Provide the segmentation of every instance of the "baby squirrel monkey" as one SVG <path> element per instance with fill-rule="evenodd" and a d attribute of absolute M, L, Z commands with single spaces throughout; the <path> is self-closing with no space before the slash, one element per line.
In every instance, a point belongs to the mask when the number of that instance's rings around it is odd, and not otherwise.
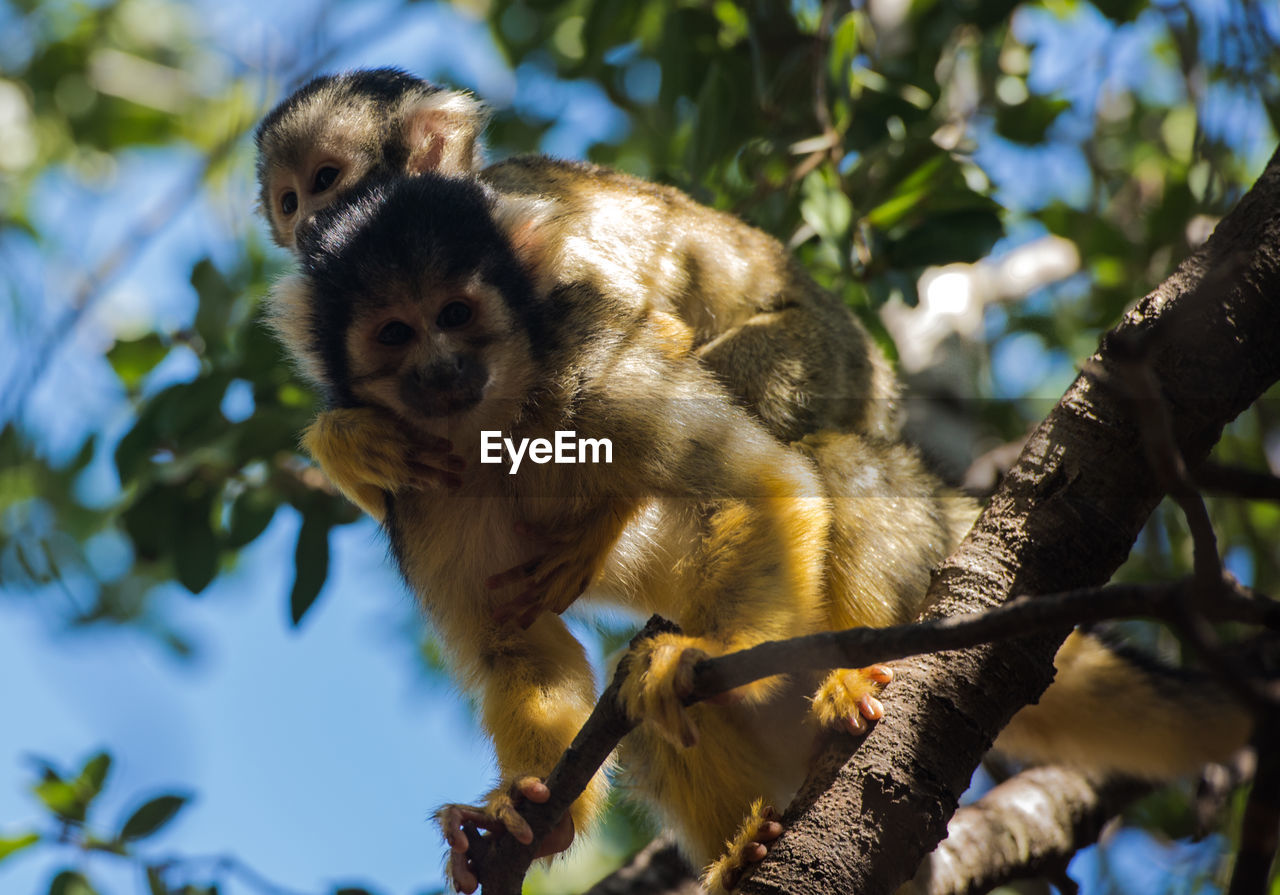
<path fill-rule="evenodd" d="M 377 69 L 318 77 L 293 93 L 264 118 L 256 133 L 261 207 L 277 244 L 296 251 L 298 226 L 369 176 L 434 172 L 451 176 L 475 176 L 504 196 L 541 198 L 558 220 L 556 243 L 544 247 L 545 262 L 539 276 L 564 282 L 588 280 L 609 301 L 669 313 L 687 326 L 696 356 L 781 440 L 788 443 L 810 432 L 832 428 L 891 438 L 897 431 L 897 383 L 885 357 L 848 307 L 808 277 L 777 240 L 730 215 L 700 205 L 681 192 L 594 165 L 523 155 L 484 168 L 480 137 L 488 116 L 484 106 L 466 93 L 443 89 L 395 69 Z"/>
<path fill-rule="evenodd" d="M 551 592 L 575 599 L 587 579 L 595 596 L 677 620 L 685 633 L 658 637 L 639 648 L 625 701 L 642 724 L 623 751 L 624 766 L 700 863 L 718 854 L 760 797 L 782 805 L 802 780 L 811 740 L 825 723 L 860 728 L 880 711 L 873 696 L 888 674 L 881 669 L 832 671 L 825 682 L 805 675 L 761 681 L 737 691 L 731 705 L 680 705 L 694 661 L 768 641 L 847 625 L 887 623 L 910 615 L 960 525 L 938 490 L 907 448 L 845 435 L 812 436 L 795 449 L 781 444 L 729 396 L 688 350 L 688 328 L 664 312 L 617 300 L 586 282 L 564 285 L 536 276 L 562 246 L 561 218 L 538 202 L 503 195 L 475 181 L 426 175 L 364 184 L 298 231 L 303 270 L 277 287 L 271 298 L 272 325 L 303 371 L 337 410 L 320 417 L 308 438 L 322 467 L 345 492 L 385 491 L 384 521 L 398 565 L 435 623 L 460 682 L 480 698 L 482 722 L 494 742 L 503 779 L 480 807 L 449 805 L 440 816 L 452 848 L 451 873 L 464 892 L 474 888 L 464 822 L 529 835 L 514 805 L 537 790 L 591 710 L 597 689 L 583 649 L 554 612 L 535 612 L 521 624 L 502 619 L 509 599 L 501 585 L 544 573 Z M 499 431 L 513 443 L 566 431 L 612 443 L 612 463 L 589 464 L 525 463 L 514 476 L 503 464 L 474 463 L 488 431 Z M 460 458 L 449 488 L 421 468 L 422 445 L 443 445 Z M 601 772 L 571 809 L 573 828 L 583 831 L 602 805 L 606 781 Z M 882 500 L 836 499 L 818 473 L 828 463 L 833 474 L 854 470 L 847 487 Z M 848 570 L 839 583 L 828 582 L 827 548 L 843 539 Z M 758 812 L 741 836 L 744 846 L 768 836 L 769 820 Z M 534 557 L 528 530 L 555 535 L 548 557 Z M 337 426 L 344 437 L 316 431 Z"/>
<path fill-rule="evenodd" d="M 507 589 L 539 577 L 570 603 L 587 580 L 589 596 L 674 618 L 684 631 L 640 646 L 623 700 L 641 724 L 620 748 L 623 769 L 697 863 L 730 849 L 707 873 L 713 891 L 730 883 L 778 830 L 759 802 L 785 806 L 803 777 L 813 739 L 826 727 L 862 728 L 881 711 L 874 694 L 889 675 L 880 667 L 773 679 L 742 688 L 728 704 L 680 706 L 696 659 L 813 631 L 908 621 L 920 610 L 932 568 L 949 553 L 975 512 L 969 501 L 947 498 L 908 447 L 851 434 L 821 433 L 785 448 L 737 406 L 688 351 L 688 329 L 663 312 L 612 301 L 588 283 L 548 286 L 536 273 L 558 241 L 557 218 L 539 203 L 500 194 L 476 182 L 425 176 L 364 185 L 299 232 L 304 269 L 272 294 L 273 321 L 279 336 L 336 410 L 319 418 L 307 439 L 323 469 L 346 493 L 384 493 L 385 524 L 400 568 L 436 624 L 461 683 L 478 696 L 503 777 L 481 806 L 453 805 L 441 810 L 453 878 L 465 892 L 475 889 L 464 823 L 531 836 L 516 808 L 521 798 L 546 798 L 544 778 L 590 711 L 596 687 L 582 648 L 547 603 L 511 619 Z M 1040 704 L 1021 712 L 997 744 L 1016 755 L 1161 777 L 1228 753 L 1247 736 L 1247 718 L 1183 689 L 1171 691 L 1089 637 L 1076 634 L 1058 654 L 1059 677 Z M 503 465 L 458 463 L 448 488 L 419 462 L 425 445 L 473 459 L 491 429 L 517 442 L 565 431 L 613 443 L 612 464 L 528 464 L 512 476 Z M 571 810 L 572 828 L 558 831 L 558 849 L 598 813 L 607 782 L 600 773 Z M 553 535 L 546 556 L 533 549 L 528 531 Z"/>

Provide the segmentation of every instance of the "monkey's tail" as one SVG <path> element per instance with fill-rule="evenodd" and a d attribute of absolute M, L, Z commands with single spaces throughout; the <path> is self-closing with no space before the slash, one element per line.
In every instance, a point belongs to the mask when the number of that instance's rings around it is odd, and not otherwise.
<path fill-rule="evenodd" d="M 1088 633 L 1076 631 L 1066 640 L 1055 657 L 1056 677 L 1039 702 L 1018 712 L 996 741 L 995 748 L 1013 757 L 1035 763 L 1060 763 L 1107 775 L 1121 774 L 1144 779 L 1166 779 L 1195 771 L 1207 762 L 1223 761 L 1247 743 L 1252 726 L 1250 713 L 1226 694 L 1222 687 L 1202 674 L 1170 668 Z"/>

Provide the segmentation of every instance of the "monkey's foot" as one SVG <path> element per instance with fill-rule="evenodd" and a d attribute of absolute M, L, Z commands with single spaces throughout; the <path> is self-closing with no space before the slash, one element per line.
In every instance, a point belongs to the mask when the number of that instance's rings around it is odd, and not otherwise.
<path fill-rule="evenodd" d="M 884 713 L 883 705 L 877 697 L 885 685 L 893 680 L 893 670 L 884 665 L 874 665 L 861 669 L 838 669 L 830 673 L 815 695 L 811 711 L 818 722 L 825 727 L 841 727 L 856 736 L 868 731 L 868 722 L 880 720 Z"/>
<path fill-rule="evenodd" d="M 764 859 L 772 843 L 780 837 L 783 831 L 780 817 L 772 807 L 763 805 L 763 800 L 757 798 L 734 838 L 726 844 L 726 853 L 707 867 L 703 874 L 702 883 L 709 895 L 718 895 L 736 888 L 750 867 Z"/>
<path fill-rule="evenodd" d="M 533 841 L 533 831 L 518 810 L 523 801 L 542 803 L 550 799 L 550 791 L 539 777 L 524 776 L 498 787 L 490 793 L 483 808 L 458 804 L 445 805 L 436 812 L 436 818 L 450 850 L 447 869 L 451 881 L 457 892 L 472 893 L 479 885 L 476 851 L 472 849 L 481 843 L 470 841 L 481 829 L 493 834 L 508 833 L 525 845 Z M 545 857 L 567 849 L 573 840 L 575 832 L 572 818 L 567 812 L 560 822 L 540 843 L 535 857 Z"/>
<path fill-rule="evenodd" d="M 678 748 L 687 748 L 697 744 L 698 732 L 684 705 L 684 701 L 693 691 L 693 666 L 709 656 L 700 640 L 676 634 L 660 634 L 637 645 L 629 655 L 629 671 L 620 692 L 621 703 L 632 719 L 654 723 L 662 736 Z"/>

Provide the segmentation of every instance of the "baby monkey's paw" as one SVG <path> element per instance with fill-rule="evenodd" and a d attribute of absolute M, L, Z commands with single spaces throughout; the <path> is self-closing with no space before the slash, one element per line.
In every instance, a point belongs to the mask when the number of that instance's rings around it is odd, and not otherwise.
<path fill-rule="evenodd" d="M 697 745 L 698 729 L 684 707 L 684 701 L 693 691 L 693 666 L 710 656 L 699 640 L 675 634 L 660 634 L 637 645 L 629 656 L 629 670 L 620 694 L 624 708 L 633 720 L 652 722 L 664 738 L 680 749 Z"/>
<path fill-rule="evenodd" d="M 376 518 L 381 519 L 385 512 L 383 494 L 409 490 L 455 488 L 460 482 L 458 475 L 465 466 L 465 460 L 450 453 L 452 445 L 447 439 L 424 435 L 410 435 L 396 419 L 383 411 L 368 406 L 332 410 L 321 413 L 303 435 L 303 446 L 339 490 Z"/>
<path fill-rule="evenodd" d="M 522 628 L 528 628 L 541 613 L 548 611 L 560 614 L 581 596 L 599 570 L 607 549 L 586 533 L 578 531 L 564 532 L 553 538 L 539 537 L 527 526 L 521 524 L 516 527 L 520 534 L 536 538 L 549 547 L 544 555 L 495 575 L 486 580 L 486 586 L 492 590 L 514 585 L 520 589 L 517 595 L 497 606 L 492 613 L 494 620 L 500 624 L 515 618 Z"/>
<path fill-rule="evenodd" d="M 707 867 L 703 874 L 702 885 L 709 895 L 721 895 L 737 887 L 749 867 L 763 860 L 773 842 L 781 836 L 783 829 L 780 816 L 771 806 L 764 806 L 762 800 L 757 799 L 733 840 L 726 843 L 726 853 Z"/>
<path fill-rule="evenodd" d="M 480 836 L 479 831 L 484 830 L 492 834 L 508 833 L 525 845 L 533 842 L 533 831 L 518 809 L 524 801 L 543 803 L 550 799 L 550 791 L 539 777 L 523 776 L 498 787 L 487 796 L 484 808 L 453 803 L 437 810 L 436 817 L 449 848 L 448 873 L 456 891 L 473 893 L 479 885 L 477 870 L 479 855 L 486 851 L 477 840 Z M 574 825 L 570 815 L 566 814 L 557 826 L 542 841 L 535 857 L 545 857 L 567 849 L 574 838 Z"/>
<path fill-rule="evenodd" d="M 883 705 L 877 697 L 885 685 L 893 680 L 893 670 L 884 665 L 874 665 L 859 669 L 838 669 L 830 673 L 815 695 L 811 711 L 819 723 L 825 727 L 840 727 L 855 735 L 864 734 L 868 729 L 868 722 L 880 720 L 884 713 Z"/>

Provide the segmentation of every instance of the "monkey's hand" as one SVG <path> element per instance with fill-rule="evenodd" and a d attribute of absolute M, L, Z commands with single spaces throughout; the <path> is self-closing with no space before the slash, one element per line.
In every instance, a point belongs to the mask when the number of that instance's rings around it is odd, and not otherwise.
<path fill-rule="evenodd" d="M 750 813 L 741 825 L 738 832 L 728 844 L 726 853 L 708 866 L 701 881 L 704 889 L 711 895 L 718 895 L 736 888 L 751 865 L 757 864 L 767 856 L 769 848 L 783 833 L 780 814 L 770 806 L 765 806 L 762 799 L 757 799 L 752 805 Z"/>
<path fill-rule="evenodd" d="M 450 850 L 448 872 L 455 890 L 470 894 L 478 888 L 477 859 L 471 852 L 473 844 L 469 837 L 478 835 L 478 830 L 483 829 L 493 834 L 508 833 L 525 845 L 533 841 L 533 832 L 517 808 L 522 801 L 542 803 L 550 799 L 550 791 L 539 777 L 524 776 L 498 787 L 490 793 L 483 808 L 457 804 L 446 805 L 437 811 L 436 817 Z M 575 833 L 572 816 L 566 813 L 559 823 L 543 840 L 534 857 L 546 857 L 567 849 L 572 843 Z"/>
<path fill-rule="evenodd" d="M 455 487 L 459 481 L 456 474 L 466 466 L 462 458 L 449 454 L 453 447 L 447 439 L 422 436 L 411 436 L 395 418 L 383 411 L 368 406 L 330 410 L 320 414 L 302 436 L 303 447 L 316 461 L 324 473 L 343 494 L 381 523 L 386 515 L 386 493 L 394 494 L 402 490 Z"/>
<path fill-rule="evenodd" d="M 816 693 L 810 710 L 816 720 L 825 727 L 840 727 L 855 735 L 861 735 L 868 730 L 868 722 L 879 720 L 884 714 L 883 706 L 877 697 L 885 685 L 893 680 L 893 670 L 884 665 L 874 665 L 861 669 L 838 669 L 831 672 Z"/>
<path fill-rule="evenodd" d="M 634 511 L 634 502 L 613 500 L 572 525 L 559 527 L 552 533 L 541 533 L 522 523 L 517 526 L 517 532 L 548 546 L 542 556 L 492 576 L 486 582 L 487 587 L 494 589 L 515 585 L 520 589 L 516 596 L 496 607 L 491 615 L 500 625 L 513 618 L 526 630 L 544 610 L 561 614 L 583 593 L 599 573 L 608 555 Z"/>
<path fill-rule="evenodd" d="M 662 736 L 678 748 L 692 747 L 698 742 L 698 730 L 683 702 L 693 692 L 693 666 L 710 655 L 703 640 L 675 634 L 659 634 L 637 645 L 628 656 L 629 670 L 620 692 L 623 707 L 632 719 L 653 723 Z"/>

